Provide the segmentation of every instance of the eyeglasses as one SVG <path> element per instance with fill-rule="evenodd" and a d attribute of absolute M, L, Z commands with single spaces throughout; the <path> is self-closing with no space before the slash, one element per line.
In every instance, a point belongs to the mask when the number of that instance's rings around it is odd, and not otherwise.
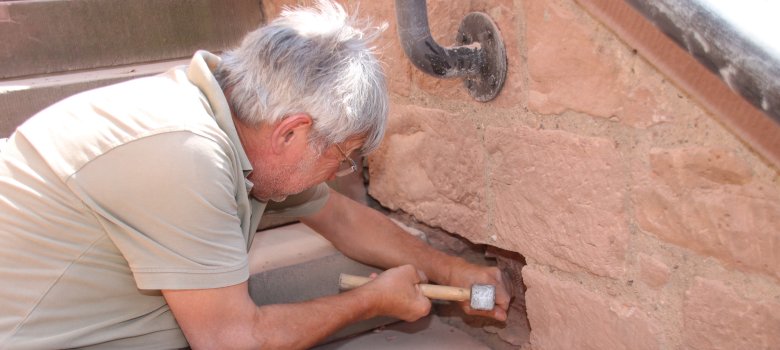
<path fill-rule="evenodd" d="M 344 158 L 344 160 L 340 164 L 339 169 L 335 173 L 335 177 L 340 177 L 351 174 L 357 170 L 357 165 L 355 161 L 348 157 L 346 153 L 342 150 L 338 144 L 336 144 L 337 149 L 340 151 Z"/>

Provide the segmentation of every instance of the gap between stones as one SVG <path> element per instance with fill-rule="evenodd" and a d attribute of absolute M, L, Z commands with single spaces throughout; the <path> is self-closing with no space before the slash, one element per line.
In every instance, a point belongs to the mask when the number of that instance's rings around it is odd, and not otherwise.
<path fill-rule="evenodd" d="M 473 243 L 460 236 L 447 232 L 439 228 L 431 227 L 418 221 L 411 215 L 402 211 L 390 211 L 369 197 L 369 205 L 381 211 L 386 215 L 408 226 L 424 232 L 430 244 L 435 248 L 449 254 L 459 256 L 470 262 L 482 265 L 497 266 L 501 269 L 509 272 L 513 289 L 513 296 L 508 315 L 508 320 L 504 323 L 479 317 L 465 315 L 457 304 L 446 302 L 435 302 L 432 312 L 448 324 L 465 332 L 493 349 L 501 350 L 516 349 L 530 349 L 530 325 L 527 317 L 525 299 L 525 286 L 522 281 L 521 270 L 526 263 L 524 257 L 519 253 L 505 250 L 492 246 Z"/>

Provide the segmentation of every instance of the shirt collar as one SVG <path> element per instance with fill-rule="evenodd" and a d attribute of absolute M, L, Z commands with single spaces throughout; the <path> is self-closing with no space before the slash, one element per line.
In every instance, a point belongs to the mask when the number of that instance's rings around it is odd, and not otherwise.
<path fill-rule="evenodd" d="M 244 150 L 237 132 L 227 100 L 213 73 L 216 69 L 221 60 L 218 56 L 204 50 L 200 50 L 195 53 L 186 71 L 186 75 L 191 82 L 200 89 L 207 99 L 213 111 L 216 122 L 220 128 L 237 147 L 238 156 L 244 175 L 247 176 L 251 173 L 252 167 Z"/>

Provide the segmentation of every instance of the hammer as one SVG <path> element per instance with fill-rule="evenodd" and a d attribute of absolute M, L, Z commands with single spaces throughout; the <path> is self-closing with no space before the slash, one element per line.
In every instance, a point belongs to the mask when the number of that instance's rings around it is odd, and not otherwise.
<path fill-rule="evenodd" d="M 492 310 L 495 305 L 495 286 L 489 285 L 476 284 L 472 285 L 471 290 L 457 287 L 426 284 L 419 284 L 423 295 L 429 298 L 434 299 L 454 301 L 461 301 L 470 300 L 470 305 L 473 310 Z M 342 273 L 339 278 L 339 285 L 341 289 L 346 290 L 356 288 L 372 280 L 367 277 L 356 276 Z"/>

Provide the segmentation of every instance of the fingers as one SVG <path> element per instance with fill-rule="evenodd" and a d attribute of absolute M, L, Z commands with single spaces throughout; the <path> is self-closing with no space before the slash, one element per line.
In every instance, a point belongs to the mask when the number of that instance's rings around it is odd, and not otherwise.
<path fill-rule="evenodd" d="M 461 307 L 466 314 L 471 315 L 493 318 L 499 321 L 506 321 L 508 314 L 507 314 L 511 298 L 509 291 L 511 286 L 507 285 L 508 279 L 503 276 L 501 271 L 496 267 L 490 267 L 471 265 L 458 271 L 462 272 L 453 277 L 453 284 L 462 287 L 467 288 L 474 284 L 490 284 L 495 286 L 495 305 L 493 309 L 488 311 L 471 309 L 469 301 L 461 302 Z"/>
<path fill-rule="evenodd" d="M 417 283 L 428 283 L 428 279 L 424 271 L 418 269 L 417 271 L 419 278 L 419 282 Z"/>
<path fill-rule="evenodd" d="M 507 309 L 500 307 L 497 303 L 493 310 L 476 310 L 471 308 L 468 302 L 463 302 L 462 307 L 466 314 L 476 316 L 487 317 L 495 319 L 499 321 L 506 321 L 507 317 Z"/>
<path fill-rule="evenodd" d="M 377 285 L 381 290 L 384 296 L 382 303 L 382 308 L 386 315 L 390 315 L 409 322 L 414 321 L 428 314 L 431 308 L 431 303 L 429 299 L 424 296 L 420 287 L 420 282 L 427 282 L 426 275 L 411 265 L 406 265 L 387 270 L 378 276 L 377 279 L 382 285 Z"/>
<path fill-rule="evenodd" d="M 495 301 L 496 305 L 501 307 L 505 312 L 508 308 L 509 304 L 511 300 L 513 285 L 507 283 L 509 280 L 503 272 L 499 271 L 497 276 L 496 295 L 496 299 Z"/>

